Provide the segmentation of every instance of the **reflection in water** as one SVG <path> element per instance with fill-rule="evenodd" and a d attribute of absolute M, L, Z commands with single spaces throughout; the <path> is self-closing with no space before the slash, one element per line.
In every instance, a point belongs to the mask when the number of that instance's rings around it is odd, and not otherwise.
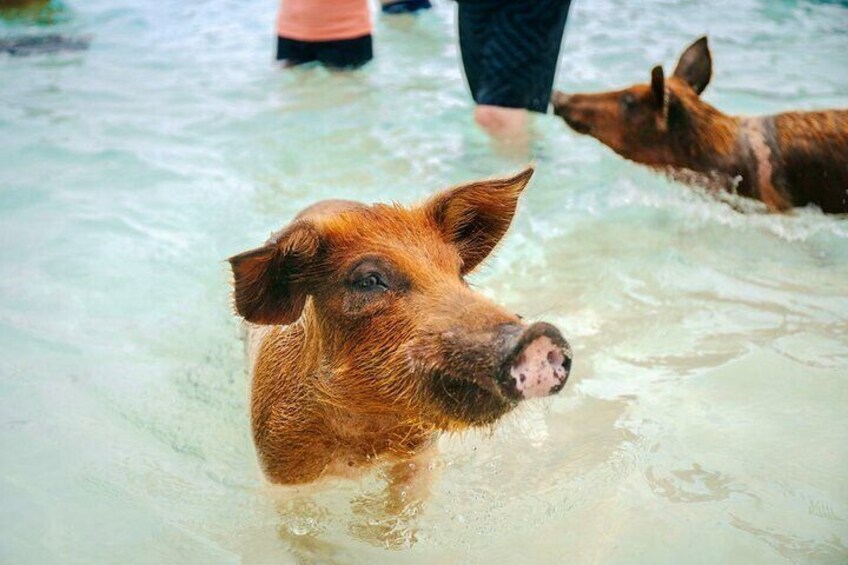
<path fill-rule="evenodd" d="M 279 525 L 277 530 L 280 538 L 299 557 L 308 561 L 333 562 L 349 562 L 350 558 L 342 533 L 346 532 L 353 538 L 376 548 L 394 550 L 410 549 L 417 541 L 417 519 L 424 509 L 426 502 L 421 498 L 407 500 L 404 504 L 399 504 L 392 490 L 392 484 L 373 479 L 364 481 L 355 491 L 341 479 L 332 479 L 319 486 L 295 488 L 285 487 L 275 487 L 274 498 Z"/>
<path fill-rule="evenodd" d="M 392 479 L 392 467 L 388 466 L 366 475 L 359 481 L 333 479 L 307 487 L 273 487 L 270 492 L 275 501 L 280 540 L 302 561 L 343 563 L 362 560 L 362 553 L 351 553 L 350 540 L 354 539 L 374 548 L 396 551 L 412 549 L 423 537 L 432 542 L 438 540 L 446 519 L 451 521 L 453 530 L 473 546 L 485 541 L 472 542 L 480 533 L 509 535 L 509 524 L 488 519 L 492 512 L 504 513 L 502 493 L 510 493 L 512 510 L 527 519 L 539 520 L 539 524 L 565 517 L 584 505 L 594 506 L 593 492 L 569 487 L 562 496 L 563 485 L 577 486 L 609 473 L 618 475 L 630 467 L 622 457 L 627 451 L 626 446 L 636 438 L 627 430 L 614 426 L 627 407 L 628 399 L 605 401 L 585 398 L 556 409 L 542 403 L 519 407 L 519 415 L 509 416 L 503 427 L 487 433 L 464 433 L 444 437 L 432 470 L 446 475 L 429 484 L 430 492 L 400 499 Z M 536 464 L 547 468 L 546 477 L 525 466 L 526 441 L 534 437 L 534 448 L 544 457 Z M 476 510 L 468 513 L 453 501 L 458 498 L 472 501 Z M 568 458 L 557 456 L 558 449 L 568 449 Z M 457 547 L 452 547 L 457 556 L 466 555 Z M 547 434 L 551 425 L 556 431 L 553 437 Z"/>
<path fill-rule="evenodd" d="M 385 495 L 376 497 L 363 494 L 352 501 L 352 509 L 356 519 L 349 524 L 349 531 L 355 538 L 377 546 L 395 550 L 407 549 L 413 546 L 417 541 L 416 519 L 424 509 L 426 502 L 422 500 L 411 500 L 404 506 L 390 510 L 389 506 L 397 506 L 385 497 Z"/>

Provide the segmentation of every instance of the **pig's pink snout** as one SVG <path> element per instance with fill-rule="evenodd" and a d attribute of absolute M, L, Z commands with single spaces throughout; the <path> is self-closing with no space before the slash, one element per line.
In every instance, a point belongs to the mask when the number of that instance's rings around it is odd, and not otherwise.
<path fill-rule="evenodd" d="M 567 94 L 561 91 L 554 90 L 552 94 L 551 101 L 556 111 L 557 110 L 564 109 L 571 103 L 572 99 L 572 95 Z"/>
<path fill-rule="evenodd" d="M 502 372 L 502 386 L 505 391 L 518 400 L 546 396 L 557 393 L 564 387 L 570 371 L 572 354 L 568 344 L 556 328 L 547 323 L 536 323 L 527 328 L 519 338 L 515 347 L 509 356 Z"/>

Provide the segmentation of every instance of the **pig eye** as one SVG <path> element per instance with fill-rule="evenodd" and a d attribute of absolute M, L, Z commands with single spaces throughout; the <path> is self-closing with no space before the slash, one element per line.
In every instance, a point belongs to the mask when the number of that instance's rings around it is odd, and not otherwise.
<path fill-rule="evenodd" d="M 354 287 L 358 290 L 366 291 L 381 290 L 386 290 L 389 288 L 378 273 L 370 273 L 354 282 Z"/>
<path fill-rule="evenodd" d="M 625 112 L 629 112 L 636 108 L 637 102 L 633 94 L 629 93 L 625 93 L 621 99 L 621 105 Z"/>

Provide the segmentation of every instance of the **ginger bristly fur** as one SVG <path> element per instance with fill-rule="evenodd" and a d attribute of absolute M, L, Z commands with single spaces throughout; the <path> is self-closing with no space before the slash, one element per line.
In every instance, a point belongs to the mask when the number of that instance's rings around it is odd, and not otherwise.
<path fill-rule="evenodd" d="M 591 135 L 624 157 L 670 174 L 674 178 L 738 193 L 764 202 L 770 211 L 785 211 L 793 207 L 814 204 L 829 213 L 848 213 L 848 109 L 807 112 L 792 112 L 760 117 L 730 116 L 706 103 L 700 96 L 712 76 L 712 60 L 706 37 L 702 37 L 684 51 L 672 76 L 666 79 L 661 66 L 652 69 L 650 84 L 638 84 L 622 90 L 593 94 L 568 95 L 557 91 L 553 97 L 555 113 L 578 132 Z"/>
<path fill-rule="evenodd" d="M 347 201 L 328 201 L 308 208 L 263 246 L 231 258 L 236 310 L 248 323 L 251 375 L 251 416 L 254 442 L 264 471 L 273 483 L 297 484 L 365 467 L 380 457 L 400 459 L 413 456 L 430 446 L 439 432 L 490 425 L 515 406 L 485 380 L 497 372 L 502 361 L 497 345 L 497 327 L 519 323 L 518 318 L 469 288 L 463 278 L 491 252 L 509 228 L 520 195 L 534 171 L 530 168 L 511 178 L 475 182 L 443 191 L 415 208 L 387 205 L 367 206 Z"/>

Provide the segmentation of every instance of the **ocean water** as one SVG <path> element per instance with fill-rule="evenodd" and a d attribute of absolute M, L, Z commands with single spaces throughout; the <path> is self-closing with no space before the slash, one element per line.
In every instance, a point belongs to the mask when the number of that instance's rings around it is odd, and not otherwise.
<path fill-rule="evenodd" d="M 805 209 L 789 216 L 747 214 L 617 157 L 596 141 L 574 134 L 553 116 L 537 117 L 530 153 L 496 147 L 475 127 L 458 62 L 454 4 L 442 1 L 421 17 L 377 18 L 375 60 L 359 73 L 334 73 L 318 68 L 281 72 L 271 65 L 274 1 L 130 2 L 126 0 L 51 1 L 50 28 L 19 19 L 0 24 L 0 37 L 49 31 L 92 38 L 89 51 L 16 58 L 0 54 L 0 563 L 848 563 L 848 220 Z M 226 257 L 256 245 L 303 207 L 325 197 L 414 202 L 442 186 L 517 170 L 532 158 L 539 166 L 504 245 L 473 280 L 513 310 L 560 325 L 576 351 L 572 379 L 557 398 L 526 404 L 490 432 L 443 437 L 431 497 L 417 516 L 386 516 L 375 510 L 385 484 L 379 473 L 297 490 L 269 487 L 261 478 L 249 435 L 247 374 L 237 321 L 231 314 Z M 704 98 L 731 114 L 848 106 L 848 7 L 839 2 L 789 1 L 575 0 L 556 84 L 561 90 L 586 91 L 646 81 L 652 64 L 663 62 L 669 72 L 683 46 L 709 32 L 716 71 Z"/>

